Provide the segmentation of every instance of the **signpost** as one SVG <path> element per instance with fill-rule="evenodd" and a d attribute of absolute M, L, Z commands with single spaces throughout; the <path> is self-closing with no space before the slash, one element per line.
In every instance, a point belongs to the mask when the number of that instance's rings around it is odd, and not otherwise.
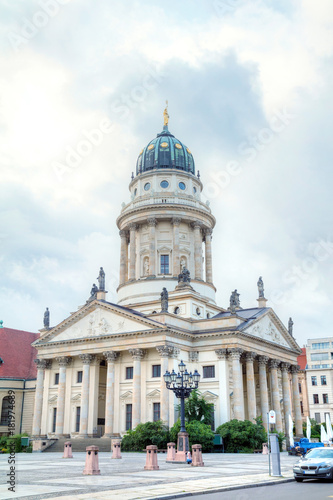
<path fill-rule="evenodd" d="M 267 428 L 268 444 L 268 448 L 269 468 L 269 474 L 271 477 L 271 462 L 270 455 L 271 451 L 270 440 L 270 425 L 274 425 L 276 422 L 276 415 L 274 410 L 270 410 L 267 414 Z"/>

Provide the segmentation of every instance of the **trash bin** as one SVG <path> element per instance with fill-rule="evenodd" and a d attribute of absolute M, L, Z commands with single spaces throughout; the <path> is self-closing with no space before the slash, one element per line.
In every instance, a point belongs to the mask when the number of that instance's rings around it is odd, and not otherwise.
<path fill-rule="evenodd" d="M 21 437 L 21 446 L 26 447 L 30 446 L 29 445 L 29 437 Z"/>

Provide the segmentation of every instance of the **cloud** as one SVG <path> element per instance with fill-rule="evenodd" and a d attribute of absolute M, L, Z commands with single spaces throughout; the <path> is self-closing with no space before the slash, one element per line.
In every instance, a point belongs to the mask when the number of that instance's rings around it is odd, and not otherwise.
<path fill-rule="evenodd" d="M 331 183 L 332 175 L 329 160 L 332 156 L 330 130 L 332 73 L 331 62 L 333 45 L 330 30 L 333 12 L 330 0 L 324 0 L 318 5 L 311 2 L 257 0 L 253 2 L 230 2 L 235 6 L 223 15 L 216 8 L 216 2 L 170 1 L 167 8 L 152 1 L 99 3 L 83 0 L 64 4 L 16 50 L 10 42 L 10 32 L 21 34 L 27 21 L 33 23 L 42 7 L 40 2 L 2 2 L 0 30 L 2 44 L 0 90 L 0 116 L 2 171 L 0 231 L 2 286 L 0 290 L 1 318 L 10 327 L 35 330 L 41 326 L 45 306 L 51 308 L 51 322 L 59 322 L 86 300 L 100 265 L 104 265 L 109 281 L 109 299 L 114 300 L 118 272 L 119 240 L 115 223 L 122 202 L 130 199 L 127 188 L 139 150 L 160 131 L 165 98 L 169 100 L 170 130 L 191 149 L 205 186 L 214 185 L 216 189 L 210 200 L 217 224 L 213 237 L 214 271 L 218 302 L 228 306 L 230 291 L 237 286 L 243 307 L 256 305 L 258 275 L 263 275 L 267 293 L 279 291 L 288 299 L 272 304 L 285 323 L 290 315 L 294 317 L 296 338 L 302 343 L 310 336 L 330 335 L 332 266 L 331 257 L 321 262 L 297 284 L 286 281 L 286 275 L 312 258 L 313 246 L 322 240 L 332 241 Z M 101 127 L 106 118 L 113 125 L 109 133 L 103 133 L 100 145 L 90 144 L 88 154 L 81 154 L 83 141 Z M 272 130 L 272 118 L 284 112 L 293 116 L 280 131 Z M 54 163 L 68 166 L 68 154 L 82 156 L 58 177 Z M 230 161 L 239 165 L 237 172 L 230 171 Z M 252 155 L 244 154 L 244 143 Z"/>

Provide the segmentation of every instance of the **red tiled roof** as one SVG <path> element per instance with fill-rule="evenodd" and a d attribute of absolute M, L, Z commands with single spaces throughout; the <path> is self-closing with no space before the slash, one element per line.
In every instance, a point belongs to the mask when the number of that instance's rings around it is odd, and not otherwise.
<path fill-rule="evenodd" d="M 39 333 L 35 333 L 7 328 L 0 328 L 0 356 L 4 362 L 0 366 L 0 378 L 35 379 L 37 374 L 36 365 L 33 360 L 37 358 L 37 350 L 30 345 L 39 337 Z"/>
<path fill-rule="evenodd" d="M 302 348 L 302 354 L 297 357 L 297 362 L 301 369 L 301 370 L 305 370 L 307 364 L 306 349 L 307 348 Z"/>

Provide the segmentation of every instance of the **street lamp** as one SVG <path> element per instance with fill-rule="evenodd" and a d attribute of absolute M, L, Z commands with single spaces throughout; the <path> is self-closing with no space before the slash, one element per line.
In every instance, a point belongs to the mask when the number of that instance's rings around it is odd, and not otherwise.
<path fill-rule="evenodd" d="M 177 375 L 173 369 L 170 374 L 168 370 L 164 375 L 164 380 L 166 384 L 167 389 L 171 390 L 175 393 L 176 397 L 180 399 L 181 403 L 181 424 L 180 433 L 186 433 L 185 424 L 185 399 L 189 397 L 192 390 L 198 388 L 200 378 L 200 374 L 195 370 L 193 374 L 187 372 L 185 363 L 181 360 L 178 366 L 179 371 Z M 178 445 L 179 443 L 179 436 L 178 438 Z"/>

